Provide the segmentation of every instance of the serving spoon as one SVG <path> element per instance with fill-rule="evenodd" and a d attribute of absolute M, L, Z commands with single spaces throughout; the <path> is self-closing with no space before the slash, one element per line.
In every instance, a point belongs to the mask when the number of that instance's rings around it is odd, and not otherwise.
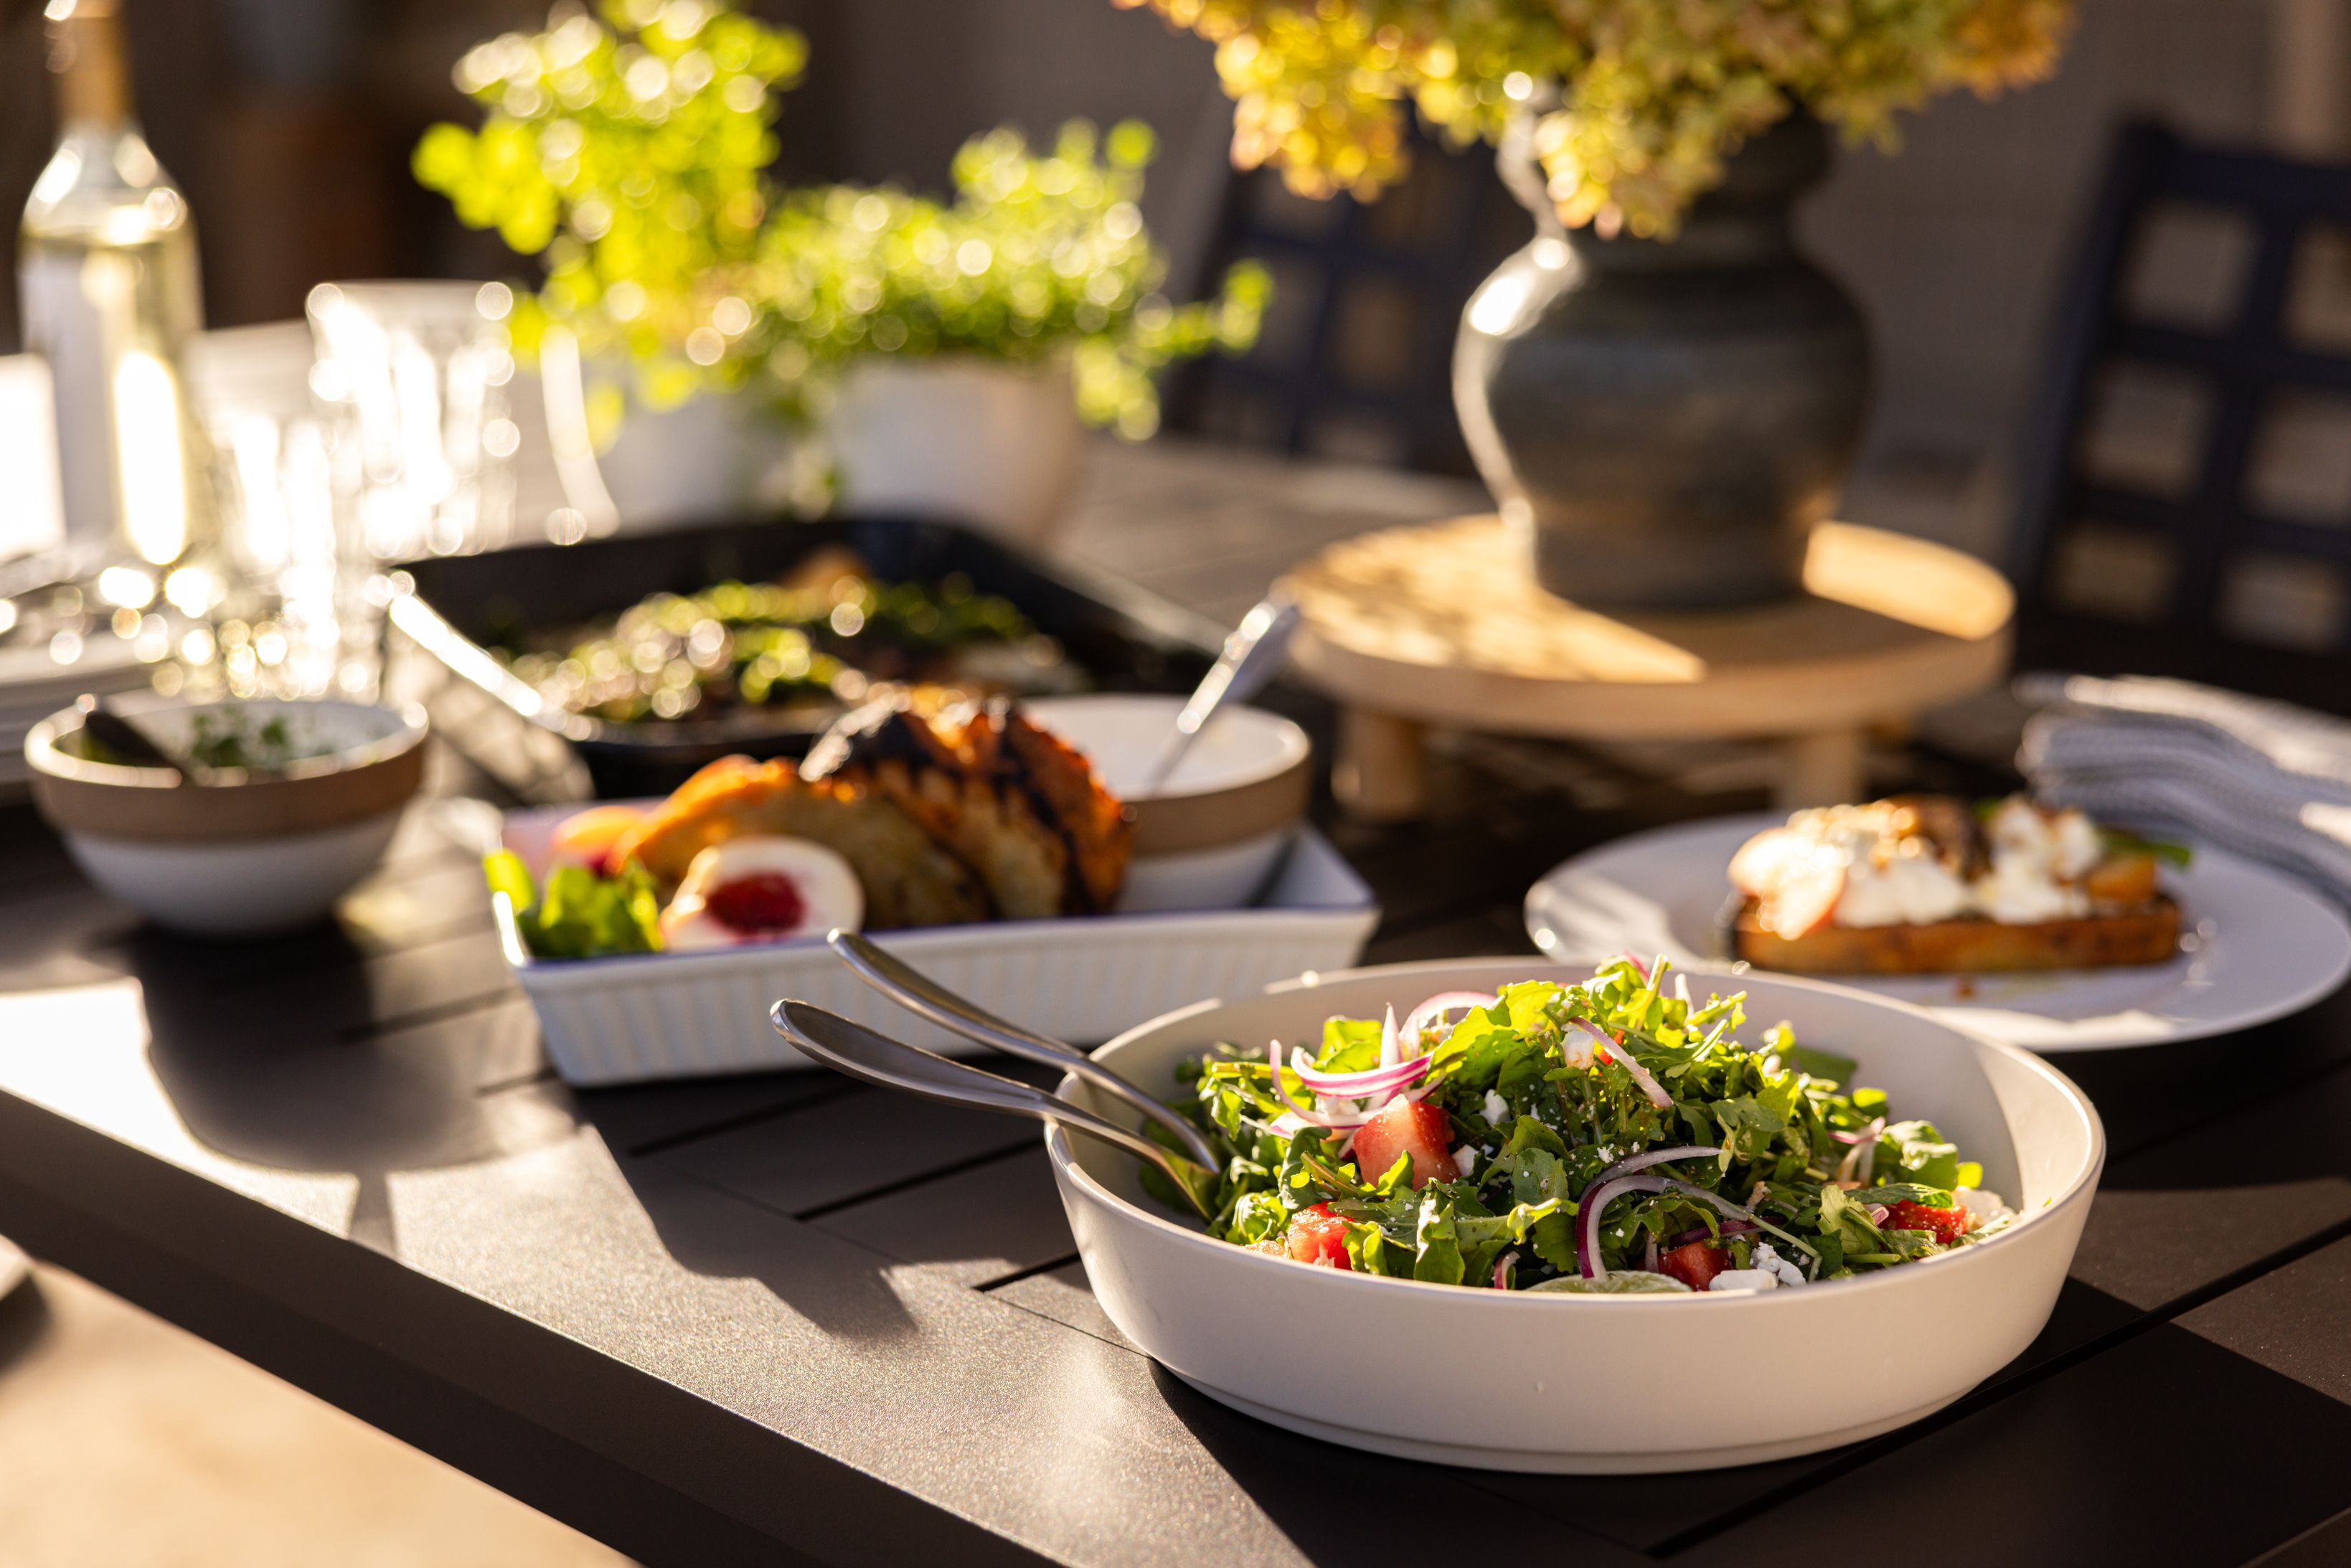
<path fill-rule="evenodd" d="M 1077 1048 L 1009 1021 L 959 996 L 858 933 L 835 928 L 826 939 L 834 954 L 866 983 L 886 998 L 935 1025 L 979 1043 L 1029 1061 L 1064 1068 L 1108 1093 L 1129 1103 L 1179 1139 L 1195 1161 L 1213 1172 L 1223 1164 L 1211 1144 L 1195 1124 L 1135 1084 Z"/>
<path fill-rule="evenodd" d="M 1297 604 L 1285 599 L 1269 598 L 1257 603 L 1226 639 L 1219 657 L 1178 713 L 1175 728 L 1134 794 L 1144 798 L 1155 794 L 1172 773 L 1200 732 L 1225 703 L 1245 701 L 1264 686 L 1281 667 L 1300 615 Z"/>
<path fill-rule="evenodd" d="M 858 1081 L 940 1102 L 1028 1117 L 1109 1143 L 1154 1165 L 1165 1174 L 1202 1218 L 1213 1218 L 1217 1171 L 1042 1090 L 904 1043 L 809 1003 L 785 998 L 771 1008 L 770 1019 L 781 1038 L 807 1055 Z"/>

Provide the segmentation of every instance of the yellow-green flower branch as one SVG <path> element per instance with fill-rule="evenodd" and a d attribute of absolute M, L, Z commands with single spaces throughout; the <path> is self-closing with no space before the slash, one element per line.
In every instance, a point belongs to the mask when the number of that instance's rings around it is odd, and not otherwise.
<path fill-rule="evenodd" d="M 1217 67 L 1237 106 L 1234 158 L 1241 166 L 1273 165 L 1302 193 L 1373 195 L 1404 172 L 1405 105 L 1457 144 L 1495 140 L 1515 112 L 1540 112 L 1534 144 L 1563 223 L 1667 236 L 1696 196 L 1720 180 L 1724 161 L 1750 138 L 1800 107 L 1858 139 L 1892 145 L 1896 113 L 1962 86 L 1985 96 L 2049 76 L 2073 24 L 2074 0 L 1114 0 L 1150 7 L 1217 44 Z"/>

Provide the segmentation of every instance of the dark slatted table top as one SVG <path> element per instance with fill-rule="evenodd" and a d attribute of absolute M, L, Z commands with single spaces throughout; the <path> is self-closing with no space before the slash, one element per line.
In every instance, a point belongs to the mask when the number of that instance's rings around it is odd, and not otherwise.
<path fill-rule="evenodd" d="M 890 1097 L 823 1073 L 778 1074 L 575 1093 L 546 1071 L 528 1010 L 499 966 L 467 859 L 438 839 L 425 808 L 334 930 L 265 948 L 210 948 L 155 934 L 84 887 L 26 813 L 0 821 L 11 875 L 0 922 L 0 1230 L 650 1562 L 889 1561 L 912 1552 L 1092 1563 L 1405 1563 L 1479 1539 L 1535 1542 L 1559 1562 L 1807 1563 L 1862 1519 L 1928 1520 L 1959 1561 L 2245 1563 L 2351 1508 L 2351 1016 L 2343 1001 L 2229 1040 L 2069 1061 L 2105 1113 L 2115 1153 L 2069 1286 L 2041 1340 L 1991 1384 L 1927 1423 L 1844 1451 L 1695 1478 L 1572 1479 L 1488 1475 L 1365 1457 L 1268 1428 L 1199 1397 L 1125 1345 L 1089 1295 L 1037 1139 L 1023 1124 Z M 1393 910 L 1372 960 L 1525 950 L 1512 907 L 1526 870 L 1687 803 L 1656 794 L 1637 812 L 1579 813 L 1473 773 L 1480 805 L 1412 834 L 1341 831 Z M 1834 1346 L 1794 1347 L 1784 1367 L 1712 1367 L 1700 1346 L 1659 1381 L 1693 1397 L 1778 1397 L 1837 1374 Z M 2351 1544 L 2321 1533 L 2311 1562 Z"/>
<path fill-rule="evenodd" d="M 1127 1346 L 1091 1298 L 1034 1133 L 1022 1124 L 902 1100 L 813 1071 L 573 1092 L 549 1073 L 529 1012 L 498 959 L 473 861 L 437 833 L 427 804 L 332 928 L 277 944 L 214 947 L 159 936 L 88 888 L 26 810 L 0 820 L 0 1231 L 649 1563 L 1422 1563 L 1497 1557 L 1565 1563 L 1810 1563 L 1862 1553 L 1930 1563 L 2315 1563 L 2351 1561 L 2351 998 L 2228 1040 L 2066 1060 L 2105 1115 L 2113 1154 L 2071 1281 L 2040 1340 L 1988 1385 L 1923 1424 L 1837 1452 L 1708 1475 L 1592 1479 L 1485 1474 L 1365 1456 L 1269 1428 L 1197 1396 Z M 1534 873 L 1578 848 L 1672 818 L 1755 804 L 1611 779 L 1595 760 L 1467 755 L 1447 765 L 1437 820 L 1407 831 L 1332 828 L 1387 908 L 1369 961 L 1524 952 L 1517 900 Z M 1840 1374 L 1835 1345 L 1793 1345 L 1775 1366 L 1718 1365 L 1694 1343 L 1686 1364 L 1657 1368 L 1661 1398 L 1786 1398 Z M 1367 1372 L 1410 1346 L 1354 1346 Z"/>

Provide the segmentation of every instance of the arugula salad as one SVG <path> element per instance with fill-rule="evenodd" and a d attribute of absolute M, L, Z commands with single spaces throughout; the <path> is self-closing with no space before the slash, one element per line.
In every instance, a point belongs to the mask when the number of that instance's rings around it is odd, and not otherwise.
<path fill-rule="evenodd" d="M 1625 956 L 1577 986 L 1532 979 L 1488 996 L 1454 992 L 1430 998 L 1403 1020 L 1330 1019 L 1314 1050 L 1274 1043 L 1259 1057 L 1225 1047 L 1181 1071 L 1196 1097 L 1186 1108 L 1227 1152 L 1210 1233 L 1233 1244 L 1335 1269 L 1480 1288 L 1584 1293 L 1729 1291 L 1801 1287 L 1904 1264 L 1980 1241 L 2016 1218 L 1930 1122 L 1894 1119 L 1883 1092 L 1852 1084 L 1855 1063 L 1796 1043 L 1785 1024 L 1763 1030 L 1759 1050 L 1739 1043 L 1745 992 L 1694 1003 L 1685 977 Z M 1182 1207 L 1162 1174 L 1145 1167 L 1158 1197 Z"/>

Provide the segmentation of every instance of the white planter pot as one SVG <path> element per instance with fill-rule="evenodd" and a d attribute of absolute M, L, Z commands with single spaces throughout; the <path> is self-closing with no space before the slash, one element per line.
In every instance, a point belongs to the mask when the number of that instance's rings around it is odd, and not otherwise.
<path fill-rule="evenodd" d="M 772 507 L 777 501 L 769 476 L 787 458 L 790 437 L 750 391 L 697 396 L 674 408 L 654 410 L 631 405 L 610 448 L 597 455 L 596 466 L 624 532 L 745 517 Z"/>
<path fill-rule="evenodd" d="M 1029 368 L 956 354 L 932 359 L 868 358 L 846 375 L 826 431 L 841 476 L 841 511 L 847 515 L 914 515 L 952 518 L 1013 543 L 1036 545 L 1050 536 L 1072 488 L 1081 435 L 1066 364 Z"/>

